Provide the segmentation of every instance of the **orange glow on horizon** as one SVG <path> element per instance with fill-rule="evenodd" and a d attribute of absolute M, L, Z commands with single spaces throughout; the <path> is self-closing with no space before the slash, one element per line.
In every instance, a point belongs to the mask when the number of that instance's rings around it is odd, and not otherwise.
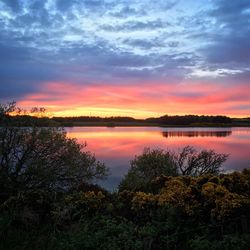
<path fill-rule="evenodd" d="M 149 83 L 127 86 L 113 85 L 107 84 L 86 86 L 78 85 L 73 83 L 57 82 L 50 82 L 45 84 L 39 92 L 27 95 L 22 100 L 18 101 L 18 106 L 27 109 L 34 107 L 45 107 L 52 116 L 60 116 L 64 117 L 71 116 L 98 116 L 102 117 L 119 116 L 127 116 L 137 118 L 159 117 L 166 114 L 171 115 L 224 115 L 232 117 L 245 117 L 250 116 L 249 110 L 237 108 L 237 107 L 249 105 L 248 86 L 225 88 L 215 84 L 206 85 L 197 83 L 183 83 L 174 85 L 161 83 Z"/>

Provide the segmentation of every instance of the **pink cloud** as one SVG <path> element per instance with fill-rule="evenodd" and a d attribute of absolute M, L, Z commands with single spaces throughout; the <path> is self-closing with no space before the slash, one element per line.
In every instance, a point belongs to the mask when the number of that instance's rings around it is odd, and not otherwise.
<path fill-rule="evenodd" d="M 58 114 L 63 115 L 63 111 L 68 111 L 66 115 L 69 115 L 70 111 L 74 115 L 86 115 L 87 110 L 94 110 L 98 115 L 102 112 L 108 115 L 117 115 L 134 114 L 135 117 L 146 116 L 151 114 L 160 115 L 167 114 L 208 114 L 243 115 L 250 114 L 249 110 L 234 109 L 229 107 L 238 106 L 245 106 L 250 104 L 247 85 L 226 87 L 215 83 L 214 84 L 192 83 L 188 82 L 177 85 L 166 84 L 162 83 L 142 83 L 130 86 L 105 84 L 87 85 L 84 86 L 72 83 L 58 82 L 49 82 L 44 85 L 40 92 L 27 95 L 19 103 L 20 106 L 25 107 L 42 106 L 47 107 L 56 115 Z"/>

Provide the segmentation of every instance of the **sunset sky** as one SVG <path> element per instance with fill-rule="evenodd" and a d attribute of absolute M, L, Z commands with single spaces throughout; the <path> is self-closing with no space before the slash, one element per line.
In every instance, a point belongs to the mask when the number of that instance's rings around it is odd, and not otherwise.
<path fill-rule="evenodd" d="M 102 116 L 130 116 L 142 118 L 167 114 L 172 115 L 194 114 L 227 115 L 234 117 L 250 116 L 250 0 L 111 0 L 0 0 L 0 102 L 17 101 L 17 105 L 27 109 L 35 106 L 48 108 L 49 112 L 57 116 L 97 115 Z"/>

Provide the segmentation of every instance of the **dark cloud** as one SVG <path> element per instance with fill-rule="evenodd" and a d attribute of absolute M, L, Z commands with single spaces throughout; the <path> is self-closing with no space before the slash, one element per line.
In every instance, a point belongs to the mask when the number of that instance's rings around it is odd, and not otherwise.
<path fill-rule="evenodd" d="M 84 0 L 83 2 L 86 7 L 94 8 L 98 8 L 102 6 L 104 6 L 105 2 L 104 0 Z"/>
<path fill-rule="evenodd" d="M 78 0 L 70 0 L 72 1 L 66 0 L 56 0 L 56 6 L 58 10 L 63 12 L 67 11 L 74 5 L 78 3 Z"/>
<path fill-rule="evenodd" d="M 163 0 L 160 0 L 159 3 L 160 3 L 160 7 L 164 9 L 165 10 L 169 10 L 171 9 L 178 4 L 179 0 L 171 0 L 167 1 Z"/>
<path fill-rule="evenodd" d="M 18 97 L 21 97 L 28 93 L 34 92 L 38 90 L 44 82 L 48 81 L 59 80 L 64 76 L 60 72 L 57 65 L 48 62 L 44 63 L 38 59 L 42 57 L 42 53 L 37 49 L 25 47 L 15 47 L 11 45 L 6 45 L 0 44 L 0 53 L 1 57 L 0 66 L 0 99 L 3 99 L 7 97 L 11 99 L 18 99 Z"/>
<path fill-rule="evenodd" d="M 46 64 L 47 65 L 37 63 L 25 62 L 20 63 L 13 63 L 11 67 L 1 65 L 0 68 L 1 81 L 0 90 L 0 99 L 7 97 L 11 99 L 17 99 L 22 97 L 30 93 L 38 91 L 46 81 L 60 80 L 60 74 L 56 74 L 55 70 L 52 70 L 54 65 Z"/>
<path fill-rule="evenodd" d="M 179 46 L 179 42 L 177 41 L 170 41 L 169 43 L 168 41 L 168 46 L 171 47 L 175 48 Z"/>
<path fill-rule="evenodd" d="M 249 23 L 250 17 L 250 1 L 246 0 L 237 1 L 217 0 L 215 1 L 216 7 L 211 11 L 209 13 L 211 17 L 215 18 L 216 22 L 216 28 L 213 34 L 210 38 L 211 44 L 202 49 L 207 58 L 209 62 L 214 63 L 231 63 L 233 62 L 239 65 L 249 65 L 250 61 L 250 27 Z"/>
<path fill-rule="evenodd" d="M 148 30 L 161 29 L 170 25 L 170 23 L 166 22 L 162 22 L 162 20 L 158 19 L 157 20 L 144 22 L 138 21 L 128 21 L 120 25 L 103 25 L 99 27 L 102 29 L 108 31 L 116 32 L 119 31 L 133 31 Z"/>
<path fill-rule="evenodd" d="M 1 58 L 0 65 L 6 65 L 6 63 L 10 63 L 14 61 L 21 61 L 19 62 L 25 61 L 30 59 L 30 50 L 27 48 L 20 47 L 3 44 L 0 43 L 0 52 Z"/>
<path fill-rule="evenodd" d="M 22 8 L 21 4 L 19 0 L 5 0 L 7 1 L 3 1 L 6 6 L 11 9 L 12 12 L 20 12 Z"/>
<path fill-rule="evenodd" d="M 103 0 L 56 0 L 56 6 L 58 10 L 64 12 L 68 11 L 72 9 L 72 7 L 90 9 L 94 9 L 102 7 L 105 5 L 105 1 Z"/>
<path fill-rule="evenodd" d="M 146 11 L 141 9 L 138 10 L 129 6 L 123 6 L 120 10 L 116 10 L 112 12 L 110 12 L 110 15 L 118 18 L 127 18 L 133 16 L 141 16 L 146 15 Z"/>
<path fill-rule="evenodd" d="M 146 49 L 150 49 L 156 47 L 164 47 L 164 45 L 161 41 L 153 40 L 137 39 L 126 39 L 122 41 L 124 42 L 123 43 L 127 45 L 141 48 Z"/>
<path fill-rule="evenodd" d="M 250 62 L 250 37 L 248 37 L 244 34 L 241 34 L 243 35 L 232 37 L 233 36 L 226 37 L 228 36 L 223 36 L 220 40 L 216 41 L 211 45 L 210 45 L 203 49 L 204 54 L 206 55 L 209 62 L 214 63 L 229 64 L 233 62 L 238 64 L 235 65 L 245 65 L 245 68 Z"/>
<path fill-rule="evenodd" d="M 34 33 L 39 31 L 41 33 L 49 32 L 51 31 L 46 29 L 48 29 L 62 26 L 63 24 L 63 16 L 59 13 L 55 13 L 51 14 L 45 7 L 45 2 L 37 1 L 35 1 L 31 3 L 32 4 L 25 6 L 30 10 L 27 12 L 23 12 L 25 13 L 20 14 L 10 21 L 10 25 L 16 29 L 18 28 L 19 29 L 26 32 Z M 37 36 L 32 39 L 36 40 Z"/>
<path fill-rule="evenodd" d="M 242 22 L 245 16 L 246 18 L 250 14 L 244 11 L 250 8 L 250 2 L 247 0 L 234 1 L 220 0 L 215 0 L 215 5 L 216 7 L 210 12 L 212 16 L 216 17 L 215 18 L 221 22 L 229 24 L 230 26 Z M 244 22 L 247 21 L 248 20 L 244 20 Z"/>

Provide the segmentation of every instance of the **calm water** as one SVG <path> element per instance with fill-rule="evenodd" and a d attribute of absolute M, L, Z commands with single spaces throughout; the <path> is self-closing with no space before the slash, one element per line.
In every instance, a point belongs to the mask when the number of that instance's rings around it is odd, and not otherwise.
<path fill-rule="evenodd" d="M 115 189 L 128 169 L 130 160 L 134 158 L 134 156 L 142 153 L 144 147 L 157 148 L 176 150 L 184 146 L 189 145 L 193 146 L 198 149 L 214 149 L 216 152 L 230 154 L 229 158 L 223 166 L 224 171 L 240 170 L 250 166 L 250 128 L 169 128 L 147 127 L 117 127 L 113 128 L 101 127 L 74 127 L 72 128 L 67 128 L 68 136 L 76 138 L 81 142 L 87 142 L 87 150 L 93 152 L 98 160 L 104 161 L 111 171 L 111 175 L 102 185 L 111 190 Z"/>

